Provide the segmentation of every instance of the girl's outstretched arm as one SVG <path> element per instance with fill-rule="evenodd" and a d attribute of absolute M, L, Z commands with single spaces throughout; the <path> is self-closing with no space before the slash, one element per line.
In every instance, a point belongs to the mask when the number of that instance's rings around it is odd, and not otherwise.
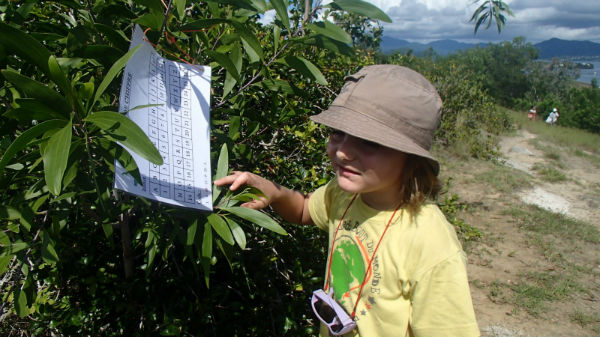
<path fill-rule="evenodd" d="M 214 181 L 215 185 L 220 186 L 229 185 L 229 190 L 236 190 L 240 187 L 244 186 L 248 186 L 256 188 L 263 192 L 265 196 L 243 204 L 240 206 L 256 209 L 262 209 L 270 205 L 276 213 L 277 213 L 285 220 L 292 223 L 306 225 L 313 223 L 308 210 L 308 202 L 310 194 L 306 195 L 298 191 L 292 190 L 252 173 L 248 172 L 233 171 L 231 175 L 218 179 Z"/>

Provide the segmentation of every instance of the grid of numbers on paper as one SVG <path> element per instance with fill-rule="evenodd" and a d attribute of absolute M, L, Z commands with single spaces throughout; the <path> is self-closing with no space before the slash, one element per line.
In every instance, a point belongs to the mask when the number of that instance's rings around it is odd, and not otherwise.
<path fill-rule="evenodd" d="M 172 143 L 171 147 L 173 164 L 174 200 L 191 204 L 195 203 L 193 143 L 192 136 L 191 96 L 192 90 L 188 71 L 180 68 L 173 64 L 169 64 L 168 68 L 169 86 L 169 106 L 171 107 Z"/>
<path fill-rule="evenodd" d="M 150 75 L 148 85 L 148 92 L 149 104 L 158 104 L 149 108 L 148 125 L 148 136 L 151 141 L 159 151 L 163 159 L 163 163 L 161 166 L 151 163 L 149 168 L 150 184 L 150 191 L 152 194 L 167 198 L 171 198 L 171 178 L 169 157 L 168 116 L 168 111 L 166 90 L 167 86 L 167 79 L 165 69 L 165 63 L 162 58 L 152 55 L 149 67 Z"/>

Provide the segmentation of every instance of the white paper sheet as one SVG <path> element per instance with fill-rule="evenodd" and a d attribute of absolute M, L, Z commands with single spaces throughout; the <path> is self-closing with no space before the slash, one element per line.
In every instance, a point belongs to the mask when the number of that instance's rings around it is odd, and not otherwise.
<path fill-rule="evenodd" d="M 210 87 L 211 69 L 207 66 L 199 66 L 176 62 L 162 58 L 146 40 L 140 27 L 136 25 L 131 41 L 130 49 L 140 44 L 142 45 L 127 63 L 124 71 L 120 97 L 120 112 L 128 112 L 127 116 L 141 128 L 161 153 L 164 163 L 160 166 L 155 165 L 129 150 L 139 169 L 143 184 L 139 185 L 135 179 L 115 160 L 115 188 L 150 199 L 179 206 L 204 210 L 212 210 L 212 189 L 210 159 L 209 127 Z M 128 111 L 134 107 L 160 103 L 160 105 Z"/>

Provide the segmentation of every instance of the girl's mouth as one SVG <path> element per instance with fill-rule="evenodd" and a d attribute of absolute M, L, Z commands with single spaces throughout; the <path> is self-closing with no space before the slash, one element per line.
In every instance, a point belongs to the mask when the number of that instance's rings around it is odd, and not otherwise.
<path fill-rule="evenodd" d="M 342 166 L 338 165 L 338 174 L 342 176 L 347 176 L 345 177 L 359 175 L 360 173 L 356 171 L 352 170 Z"/>

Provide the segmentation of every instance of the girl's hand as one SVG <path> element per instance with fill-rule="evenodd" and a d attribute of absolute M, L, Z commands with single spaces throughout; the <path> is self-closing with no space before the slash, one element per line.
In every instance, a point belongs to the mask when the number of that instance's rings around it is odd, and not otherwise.
<path fill-rule="evenodd" d="M 218 186 L 224 186 L 229 185 L 230 190 L 234 191 L 243 186 L 250 186 L 259 189 L 265 196 L 242 204 L 241 206 L 258 210 L 265 208 L 270 205 L 271 198 L 273 195 L 273 189 L 277 190 L 277 185 L 270 181 L 255 174 L 248 172 L 233 171 L 231 175 L 215 180 L 214 184 Z"/>
<path fill-rule="evenodd" d="M 231 175 L 215 180 L 214 185 L 221 186 L 229 185 L 229 190 L 236 190 L 243 186 L 247 186 L 255 188 L 261 191 L 265 195 L 241 205 L 243 207 L 259 210 L 269 206 L 285 220 L 297 224 L 312 224 L 308 209 L 308 200 L 310 196 L 297 191 L 291 190 L 253 173 L 247 172 L 234 171 Z"/>

